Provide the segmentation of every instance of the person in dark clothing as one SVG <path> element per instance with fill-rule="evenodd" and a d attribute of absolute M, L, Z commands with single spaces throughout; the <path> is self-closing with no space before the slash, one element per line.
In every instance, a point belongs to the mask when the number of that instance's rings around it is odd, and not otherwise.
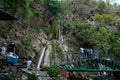
<path fill-rule="evenodd" d="M 7 47 L 7 51 L 8 53 L 11 52 L 15 53 L 15 45 L 12 41 Z"/>

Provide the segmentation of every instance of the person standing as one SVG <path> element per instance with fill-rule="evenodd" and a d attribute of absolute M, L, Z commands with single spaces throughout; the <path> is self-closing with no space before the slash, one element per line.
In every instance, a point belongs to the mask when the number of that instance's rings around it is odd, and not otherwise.
<path fill-rule="evenodd" d="M 10 52 L 15 53 L 15 47 L 16 49 L 14 42 L 11 42 L 7 47 L 7 52 L 9 53 Z"/>
<path fill-rule="evenodd" d="M 4 43 L 6 42 L 2 43 L 1 51 L 1 55 L 4 56 L 5 56 L 6 52 L 6 43 Z"/>
<path fill-rule="evenodd" d="M 27 68 L 32 68 L 32 60 L 29 58 L 28 57 L 27 64 Z"/>
<path fill-rule="evenodd" d="M 80 50 L 82 57 L 86 56 L 84 54 L 84 48 L 81 47 Z"/>

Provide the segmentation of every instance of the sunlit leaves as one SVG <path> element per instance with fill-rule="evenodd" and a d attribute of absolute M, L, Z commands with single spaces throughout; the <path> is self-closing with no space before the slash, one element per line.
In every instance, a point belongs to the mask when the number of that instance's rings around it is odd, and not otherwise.
<path fill-rule="evenodd" d="M 110 47 L 109 40 L 110 36 L 110 32 L 104 27 L 98 27 L 100 28 L 96 31 L 95 32 L 93 35 L 94 35 L 93 41 L 95 41 L 97 46 L 102 49 L 102 48 L 108 50 Z"/>
<path fill-rule="evenodd" d="M 120 57 L 120 31 L 116 32 L 112 32 L 111 39 L 111 43 L 110 43 L 112 46 L 110 50 L 110 53 L 116 55 L 118 57 Z"/>
<path fill-rule="evenodd" d="M 99 23 L 107 24 L 110 25 L 108 24 L 113 24 L 117 22 L 117 18 L 109 14 L 95 14 L 94 17 L 95 21 Z"/>

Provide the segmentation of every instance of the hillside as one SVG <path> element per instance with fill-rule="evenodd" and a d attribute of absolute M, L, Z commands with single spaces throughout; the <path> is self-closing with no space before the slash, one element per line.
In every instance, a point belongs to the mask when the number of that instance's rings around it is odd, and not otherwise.
<path fill-rule="evenodd" d="M 45 54 L 42 63 L 43 66 L 48 66 L 52 63 L 53 64 L 55 64 L 55 56 L 65 51 L 74 50 L 78 51 L 82 47 L 86 49 L 89 49 L 98 50 L 100 54 L 99 57 L 108 57 L 112 58 L 117 62 L 119 62 L 120 52 L 120 5 L 114 4 L 113 5 L 109 3 L 110 0 L 107 1 L 109 2 L 105 2 L 101 0 L 95 1 L 97 0 L 64 0 L 60 1 L 54 0 L 56 1 L 48 0 L 35 0 L 37 1 L 29 0 L 30 1 L 23 0 L 21 1 L 11 2 L 7 0 L 2 0 L 0 3 L 0 8 L 4 10 L 17 18 L 19 20 L 13 21 L 0 21 L 0 44 L 2 45 L 3 41 L 7 43 L 7 46 L 11 41 L 15 43 L 16 47 L 16 54 L 20 56 L 21 59 L 24 59 L 28 57 L 32 57 L 33 62 L 37 62 L 34 64 L 37 66 L 38 61 L 44 47 L 45 49 Z M 51 56 L 52 58 L 52 62 L 50 62 Z M 8 1 L 9 3 L 6 2 Z"/>
<path fill-rule="evenodd" d="M 98 2 L 93 0 L 83 1 L 85 0 L 78 1 L 80 0 L 71 1 L 64 0 L 60 2 L 59 1 L 60 5 L 58 3 L 54 3 L 53 7 L 46 2 L 44 5 L 42 1 L 35 1 L 31 2 L 29 11 L 30 10 L 32 10 L 32 16 L 28 18 L 24 17 L 23 13 L 16 12 L 16 13 L 15 17 L 19 19 L 16 21 L 1 21 L 1 44 L 3 41 L 8 43 L 11 41 L 15 42 L 18 50 L 18 54 L 20 54 L 20 56 L 26 55 L 35 56 L 41 46 L 47 45 L 47 42 L 51 42 L 54 40 L 60 41 L 60 43 L 62 39 L 62 44 L 64 43 L 68 45 L 70 49 L 79 50 L 80 47 L 91 48 L 95 48 L 99 49 L 103 52 L 102 53 L 107 51 L 107 53 L 109 53 L 113 55 L 119 55 L 119 45 L 115 45 L 120 43 L 119 42 L 119 31 L 120 27 L 119 22 L 120 18 L 119 17 L 119 5 L 116 4 L 112 5 L 108 3 L 101 1 Z M 103 31 L 104 28 L 105 32 L 101 32 L 99 31 L 101 30 Z M 11 12 L 9 8 L 7 12 Z M 104 39 L 106 40 L 101 40 L 100 38 Z M 110 43 L 114 41 L 116 43 Z M 99 35 L 99 38 L 96 37 Z M 116 39 L 118 40 L 114 40 L 114 38 Z M 51 3 L 52 5 L 52 0 Z M 4 9 L 4 4 L 3 7 Z M 114 48 L 112 47 L 115 46 Z"/>

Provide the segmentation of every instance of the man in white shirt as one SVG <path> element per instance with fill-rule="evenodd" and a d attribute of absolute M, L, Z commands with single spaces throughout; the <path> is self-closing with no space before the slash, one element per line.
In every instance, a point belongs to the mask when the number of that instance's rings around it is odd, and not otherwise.
<path fill-rule="evenodd" d="M 32 62 L 29 58 L 27 61 L 27 68 L 32 68 Z"/>
<path fill-rule="evenodd" d="M 83 58 L 84 56 L 84 48 L 80 48 L 80 51 Z"/>

